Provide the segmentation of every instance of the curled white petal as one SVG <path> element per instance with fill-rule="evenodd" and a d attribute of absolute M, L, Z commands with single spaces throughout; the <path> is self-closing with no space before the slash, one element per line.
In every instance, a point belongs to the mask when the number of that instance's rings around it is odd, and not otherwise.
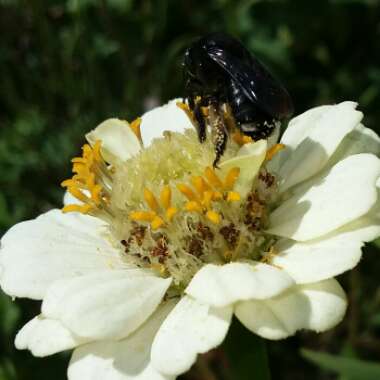
<path fill-rule="evenodd" d="M 92 131 L 86 135 L 86 138 L 92 146 L 98 139 L 102 142 L 101 151 L 104 158 L 107 162 L 112 163 L 120 161 L 124 161 L 138 153 L 141 149 L 140 142 L 130 127 L 128 122 L 114 118 L 106 120 L 100 124 Z"/>
<path fill-rule="evenodd" d="M 266 299 L 278 295 L 294 284 L 293 280 L 289 276 L 286 272 L 272 266 L 265 264 L 256 262 L 251 264 L 245 263 L 231 263 L 220 266 L 209 264 L 205 266 L 197 272 L 188 286 L 185 291 L 188 294 L 199 301 L 217 307 L 221 307 L 229 305 L 241 300 L 258 299 Z"/>
<path fill-rule="evenodd" d="M 359 124 L 363 116 L 361 112 L 355 110 L 357 104 L 353 102 L 344 102 L 332 107 L 331 105 L 329 109 L 322 108 L 324 112 L 313 112 L 311 117 L 307 115 L 309 111 L 295 119 L 289 125 L 282 139 L 282 143 L 286 145 L 287 149 L 292 149 L 291 154 L 281 167 L 279 174 L 283 180 L 280 187 L 280 191 L 284 191 L 298 183 L 312 176 L 317 173 L 323 168 L 344 138 L 348 134 Z"/>
<path fill-rule="evenodd" d="M 84 339 L 74 335 L 71 331 L 64 327 L 59 321 L 45 318 L 43 315 L 39 315 L 28 322 L 17 334 L 15 340 L 15 345 L 17 349 L 29 349 L 34 356 L 41 357 L 51 355 L 61 351 L 67 350 L 88 342 L 88 339 Z"/>
<path fill-rule="evenodd" d="M 204 304 L 200 303 L 188 296 L 184 296 L 165 320 L 159 330 L 153 342 L 151 354 L 152 364 L 159 372 L 168 375 L 178 375 L 187 371 L 195 361 L 198 354 L 206 352 L 220 344 L 224 339 L 231 321 L 232 311 L 232 307 L 218 308 L 214 308 Z"/>
<path fill-rule="evenodd" d="M 338 148 L 330 159 L 328 163 L 329 166 L 333 166 L 338 162 L 351 155 L 362 153 L 371 153 L 377 156 L 380 156 L 380 137 L 372 130 L 366 127 L 359 123 L 348 135 L 347 134 L 341 143 Z"/>
<path fill-rule="evenodd" d="M 293 288 L 277 297 L 267 300 L 260 301 L 252 300 L 239 303 L 236 307 L 235 313 L 237 317 L 248 329 L 262 337 L 274 340 L 283 339 L 289 336 L 294 335 L 296 331 L 303 329 L 313 330 L 317 332 L 323 332 L 333 327 L 341 321 L 345 313 L 347 304 L 345 293 L 335 279 L 330 279 L 321 282 L 298 286 Z"/>
<path fill-rule="evenodd" d="M 150 145 L 154 138 L 162 138 L 165 131 L 176 132 L 184 132 L 185 129 L 194 128 L 186 113 L 175 104 L 182 99 L 175 99 L 163 106 L 152 109 L 154 110 L 149 111 L 143 115 L 140 127 L 143 144 L 145 148 Z"/>

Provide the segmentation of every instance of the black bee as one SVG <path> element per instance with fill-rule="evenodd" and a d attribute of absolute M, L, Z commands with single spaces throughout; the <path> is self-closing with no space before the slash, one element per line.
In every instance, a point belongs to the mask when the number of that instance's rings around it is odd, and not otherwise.
<path fill-rule="evenodd" d="M 214 143 L 216 155 L 214 166 L 216 166 L 225 149 L 230 127 L 225 115 L 231 115 L 236 128 L 254 140 L 268 138 L 280 120 L 290 116 L 293 111 L 293 105 L 289 94 L 282 84 L 275 80 L 264 66 L 236 39 L 223 33 L 214 33 L 205 36 L 194 42 L 186 51 L 184 57 L 185 101 L 194 115 L 200 142 L 204 141 L 206 137 L 206 126 L 209 125 L 216 130 Z M 202 107 L 208 107 L 209 116 L 205 117 L 202 111 Z"/>

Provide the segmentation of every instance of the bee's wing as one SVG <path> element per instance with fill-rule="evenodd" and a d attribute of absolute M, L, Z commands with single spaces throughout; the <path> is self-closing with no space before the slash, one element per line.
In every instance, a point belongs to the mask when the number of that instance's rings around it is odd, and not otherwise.
<path fill-rule="evenodd" d="M 215 46 L 207 46 L 207 53 L 210 58 L 229 74 L 232 79 L 239 85 L 247 97 L 255 104 L 273 117 L 280 118 L 290 116 L 293 112 L 293 105 L 289 94 L 282 84 L 273 78 L 267 69 L 254 57 L 247 52 L 244 56 L 238 57 L 228 50 Z"/>

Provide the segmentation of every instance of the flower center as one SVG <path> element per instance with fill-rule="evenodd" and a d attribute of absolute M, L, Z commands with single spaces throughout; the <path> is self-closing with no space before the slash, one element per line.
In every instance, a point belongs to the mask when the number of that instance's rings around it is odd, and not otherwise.
<path fill-rule="evenodd" d="M 127 263 L 138 267 L 151 269 L 164 277 L 172 276 L 175 289 L 183 289 L 202 266 L 208 263 L 221 264 L 238 260 L 263 260 L 273 245 L 273 238 L 263 232 L 268 222 L 268 204 L 276 191 L 276 178 L 262 166 L 247 191 L 241 193 L 237 185 L 243 174 L 238 166 L 230 166 L 213 169 L 210 165 L 213 159 L 214 149 L 212 143 L 199 144 L 195 131 L 188 130 L 183 134 L 168 132 L 163 138 L 155 139 L 150 146 L 126 161 L 107 166 L 101 155 L 101 142 L 97 141 L 92 147 L 84 145 L 82 157 L 72 159 L 74 176 L 61 184 L 73 195 L 80 200 L 82 204 L 64 206 L 63 212 L 75 211 L 87 213 L 105 220 L 115 245 L 119 246 L 122 258 Z M 240 145 L 231 139 L 223 157 L 227 162 L 237 156 Z M 267 153 L 267 159 L 275 152 L 276 148 Z"/>

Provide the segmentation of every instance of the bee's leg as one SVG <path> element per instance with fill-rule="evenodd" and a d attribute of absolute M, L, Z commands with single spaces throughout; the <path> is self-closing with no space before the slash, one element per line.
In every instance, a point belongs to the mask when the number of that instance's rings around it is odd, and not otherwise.
<path fill-rule="evenodd" d="M 204 117 L 201 111 L 201 101 L 195 101 L 193 96 L 192 98 L 192 96 L 188 98 L 188 104 L 191 111 L 192 111 L 197 125 L 196 126 L 197 131 L 199 140 L 202 144 L 205 141 L 206 137 L 206 125 Z"/>
<path fill-rule="evenodd" d="M 212 128 L 213 134 L 213 139 L 215 150 L 215 158 L 213 163 L 213 167 L 216 168 L 219 161 L 225 150 L 228 138 L 228 132 L 227 127 L 225 124 L 223 114 L 223 110 L 221 106 L 216 99 L 211 98 L 210 101 L 210 120 Z"/>

